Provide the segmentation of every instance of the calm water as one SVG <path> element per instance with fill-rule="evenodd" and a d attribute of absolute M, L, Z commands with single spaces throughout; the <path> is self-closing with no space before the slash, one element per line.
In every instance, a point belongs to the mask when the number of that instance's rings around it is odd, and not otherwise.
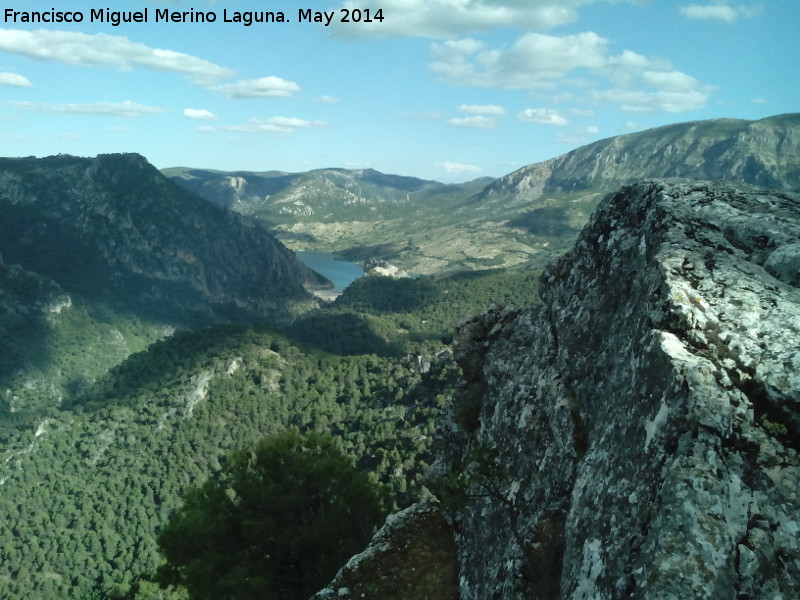
<path fill-rule="evenodd" d="M 335 259 L 333 255 L 325 253 L 310 251 L 300 251 L 295 253 L 308 267 L 321 274 L 333 281 L 335 290 L 340 291 L 346 287 L 353 281 L 363 275 L 363 267 L 359 264 Z"/>

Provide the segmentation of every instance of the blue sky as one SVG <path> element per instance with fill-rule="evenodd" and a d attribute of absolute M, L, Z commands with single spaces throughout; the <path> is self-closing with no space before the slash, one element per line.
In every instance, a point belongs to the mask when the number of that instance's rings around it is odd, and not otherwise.
<path fill-rule="evenodd" d="M 753 119 L 800 110 L 800 35 L 800 3 L 796 0 L 731 1 L 683 0 L 352 0 L 111 2 L 67 0 L 27 1 L 0 6 L 0 156 L 139 152 L 158 167 L 187 166 L 226 170 L 299 171 L 327 167 L 364 168 L 449 182 L 504 174 L 602 138 L 676 122 L 723 117 Z M 82 12 L 82 23 L 26 23 L 12 11 Z M 121 24 L 90 22 L 91 10 L 148 11 L 148 22 Z M 282 12 L 289 23 L 224 23 L 225 9 L 230 19 L 237 12 Z M 186 11 L 216 15 L 216 22 L 156 22 L 156 10 Z M 331 25 L 298 22 L 299 10 L 335 11 Z M 355 9 L 384 17 L 369 23 L 342 23 L 343 9 Z"/>

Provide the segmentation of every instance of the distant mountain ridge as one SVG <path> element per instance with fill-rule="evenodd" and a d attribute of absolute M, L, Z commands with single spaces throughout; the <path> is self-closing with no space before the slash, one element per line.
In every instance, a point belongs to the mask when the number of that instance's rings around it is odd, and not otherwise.
<path fill-rule="evenodd" d="M 429 196 L 452 192 L 461 192 L 465 189 L 480 188 L 492 179 L 486 178 L 475 184 L 448 184 L 406 176 L 385 174 L 373 169 L 357 169 L 327 168 L 298 173 L 289 173 L 278 171 L 259 172 L 239 171 L 231 172 L 177 167 L 163 170 L 163 173 L 181 185 L 214 203 L 248 214 L 313 215 L 323 218 L 341 209 L 354 206 L 395 205 L 424 202 Z"/>
<path fill-rule="evenodd" d="M 182 168 L 163 171 L 177 183 L 212 201 L 263 219 L 280 239 L 294 248 L 333 252 L 353 260 L 384 259 L 409 272 L 428 273 L 518 266 L 541 267 L 570 246 L 603 195 L 627 183 L 645 179 L 678 177 L 746 183 L 778 190 L 800 190 L 800 113 L 774 116 L 756 121 L 720 119 L 675 124 L 597 141 L 550 160 L 525 166 L 496 180 L 479 179 L 456 186 L 363 170 L 325 169 L 293 174 L 272 172 L 262 173 L 212 171 Z"/>
<path fill-rule="evenodd" d="M 478 196 L 477 200 L 508 203 L 531 202 L 548 193 L 569 193 L 600 188 L 604 190 L 642 179 L 672 177 L 735 181 L 781 190 L 791 191 L 800 188 L 800 113 L 775 116 L 756 121 L 720 119 L 675 124 L 600 140 L 544 162 L 528 165 L 489 184 Z"/>
<path fill-rule="evenodd" d="M 157 313 L 172 323 L 207 322 L 235 318 L 284 319 L 297 307 L 314 303 L 305 288 L 325 285 L 326 280 L 306 267 L 265 229 L 264 225 L 230 211 L 222 210 L 171 182 L 142 157 L 133 153 L 83 158 L 62 155 L 45 158 L 0 159 L 0 253 L 8 265 L 18 263 L 26 269 L 46 275 L 68 291 L 119 302 Z"/>

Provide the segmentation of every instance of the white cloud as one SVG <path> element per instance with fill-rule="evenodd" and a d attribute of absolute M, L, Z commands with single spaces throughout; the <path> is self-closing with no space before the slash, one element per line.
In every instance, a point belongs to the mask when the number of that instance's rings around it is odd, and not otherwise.
<path fill-rule="evenodd" d="M 677 113 L 700 109 L 706 105 L 710 93 L 702 90 L 669 91 L 661 90 L 648 91 L 615 89 L 593 92 L 590 97 L 598 102 L 607 102 L 619 105 L 622 110 L 635 113 Z"/>
<path fill-rule="evenodd" d="M 137 67 L 179 73 L 190 77 L 197 83 L 205 83 L 234 75 L 232 70 L 190 55 L 165 49 L 152 48 L 142 43 L 134 42 L 123 36 L 38 29 L 33 31 L 9 29 L 0 29 L 0 50 L 23 55 L 37 59 L 79 65 L 109 66 L 124 70 Z"/>
<path fill-rule="evenodd" d="M 297 118 L 276 116 L 264 120 L 255 118 L 251 119 L 244 125 L 204 126 L 198 128 L 198 131 L 208 133 L 228 132 L 247 133 L 291 133 L 300 128 L 313 128 L 326 127 L 328 123 L 321 121 L 311 121 Z"/>
<path fill-rule="evenodd" d="M 278 97 L 290 97 L 295 93 L 299 91 L 300 87 L 297 83 L 273 76 L 262 77 L 262 78 L 247 80 L 241 80 L 236 82 L 214 86 L 208 89 L 225 94 L 232 98 L 255 98 Z"/>
<path fill-rule="evenodd" d="M 453 118 L 448 121 L 448 124 L 452 126 L 459 127 L 483 129 L 490 129 L 496 127 L 496 122 L 494 119 L 481 115 L 475 115 L 470 117 L 458 118 Z"/>
<path fill-rule="evenodd" d="M 757 6 L 749 6 L 741 5 L 733 6 L 727 2 L 720 2 L 713 4 L 692 4 L 681 6 L 679 10 L 681 14 L 687 18 L 695 20 L 701 20 L 720 21 L 728 23 L 732 23 L 741 18 L 750 18 L 758 14 L 761 9 Z"/>
<path fill-rule="evenodd" d="M 363 12 L 368 8 L 373 15 L 382 8 L 383 22 L 339 23 L 332 29 L 336 34 L 346 37 L 404 36 L 432 38 L 452 38 L 472 33 L 489 31 L 497 28 L 510 27 L 531 30 L 545 30 L 576 21 L 578 14 L 576 8 L 593 0 L 371 0 L 345 0 L 343 8 L 359 9 Z"/>
<path fill-rule="evenodd" d="M 485 44 L 472 39 L 434 43 L 432 48 L 434 59 L 430 69 L 450 84 L 511 89 L 532 89 L 551 88 L 573 70 L 602 67 L 607 62 L 607 41 L 591 31 L 562 37 L 533 33 L 523 35 L 509 49 L 495 50 L 487 48 Z"/>
<path fill-rule="evenodd" d="M 184 117 L 194 120 L 216 120 L 218 117 L 213 113 L 205 109 L 198 109 L 186 108 L 183 112 Z"/>
<path fill-rule="evenodd" d="M 463 105 L 463 104 L 458 107 L 459 111 L 470 114 L 481 115 L 493 115 L 500 116 L 505 115 L 506 111 L 503 107 L 496 105 Z"/>
<path fill-rule="evenodd" d="M 558 110 L 543 108 L 536 108 L 534 109 L 527 109 L 518 113 L 518 118 L 523 121 L 558 126 L 565 126 L 569 124 L 569 122 Z"/>
<path fill-rule="evenodd" d="M 594 139 L 599 132 L 599 128 L 596 126 L 590 126 L 575 130 L 569 133 L 560 132 L 555 137 L 555 141 L 559 143 L 564 143 L 577 146 L 585 144 Z"/>
<path fill-rule="evenodd" d="M 484 43 L 471 38 L 433 43 L 431 70 L 451 85 L 506 89 L 522 89 L 540 93 L 548 90 L 554 103 L 573 102 L 612 103 L 629 112 L 662 112 L 675 113 L 699 109 L 706 105 L 715 88 L 674 68 L 667 60 L 650 58 L 629 50 L 613 55 L 609 54 L 607 40 L 591 31 L 572 35 L 558 36 L 532 33 L 523 35 L 509 48 L 492 49 Z M 520 119 L 557 125 L 567 125 L 567 119 L 560 113 L 535 111 L 519 113 Z"/>
<path fill-rule="evenodd" d="M 12 86 L 17 87 L 31 87 L 32 83 L 28 79 L 21 75 L 15 73 L 7 72 L 0 72 L 0 85 Z"/>
<path fill-rule="evenodd" d="M 95 116 L 113 116 L 129 118 L 138 116 L 156 114 L 165 112 L 162 108 L 148 106 L 129 101 L 119 103 L 103 102 L 80 104 L 65 104 L 34 102 L 8 102 L 7 105 L 23 110 L 45 113 L 68 114 Z"/>
<path fill-rule="evenodd" d="M 445 172 L 453 174 L 460 174 L 479 173 L 483 171 L 481 167 L 474 165 L 448 161 L 434 163 L 434 166 L 445 171 Z"/>
<path fill-rule="evenodd" d="M 332 104 L 336 103 L 339 101 L 337 98 L 326 95 L 325 95 L 318 97 L 317 101 L 321 103 Z"/>
<path fill-rule="evenodd" d="M 681 72 L 675 71 L 656 71 L 646 70 L 641 73 L 642 81 L 648 86 L 657 88 L 664 91 L 677 92 L 696 90 L 700 84 L 695 78 Z"/>
<path fill-rule="evenodd" d="M 761 97 L 755 97 L 750 100 L 751 103 L 756 104 L 767 104 L 767 100 L 765 98 Z"/>

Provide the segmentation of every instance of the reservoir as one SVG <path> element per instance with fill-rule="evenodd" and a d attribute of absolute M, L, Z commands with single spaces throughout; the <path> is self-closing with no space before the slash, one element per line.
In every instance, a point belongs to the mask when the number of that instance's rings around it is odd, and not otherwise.
<path fill-rule="evenodd" d="M 299 251 L 295 254 L 305 265 L 334 282 L 334 291 L 340 292 L 355 280 L 363 276 L 363 268 L 360 264 L 338 260 L 331 254 L 312 251 Z"/>

